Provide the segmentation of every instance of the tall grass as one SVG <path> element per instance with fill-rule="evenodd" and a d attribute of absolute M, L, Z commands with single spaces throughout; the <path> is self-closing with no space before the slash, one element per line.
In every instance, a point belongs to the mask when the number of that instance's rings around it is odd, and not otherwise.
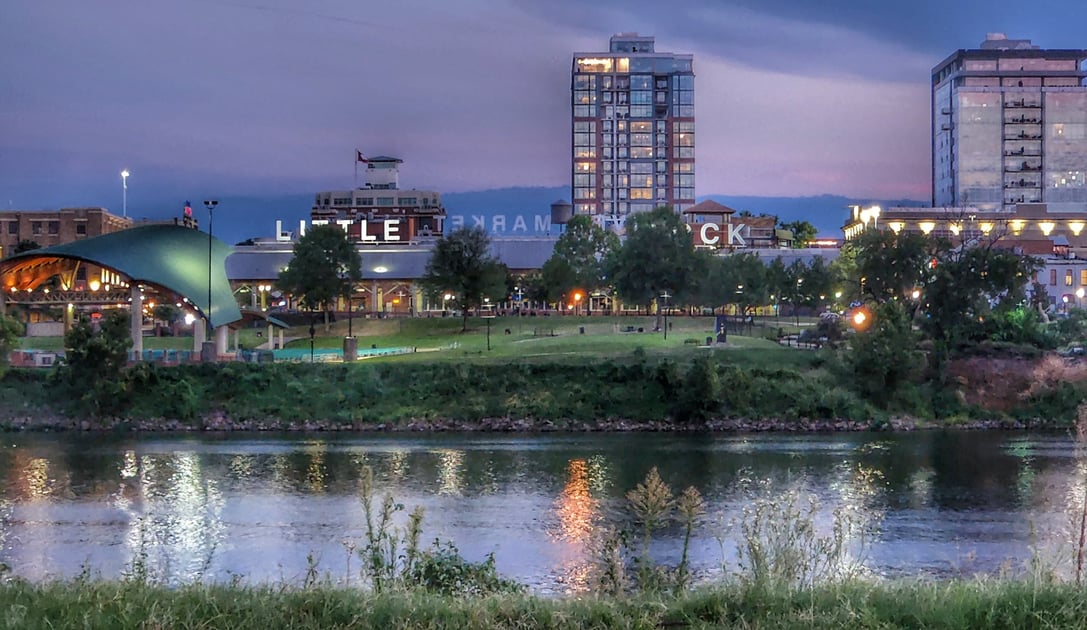
<path fill-rule="evenodd" d="M 422 511 L 413 511 L 404 527 L 395 526 L 395 515 L 405 508 L 388 495 L 378 497 L 371 472 L 365 470 L 358 494 L 364 510 L 364 535 L 357 548 L 368 590 L 341 588 L 319 580 L 315 563 L 301 586 L 190 583 L 170 588 L 154 579 L 146 569 L 139 549 L 125 580 L 110 582 L 90 579 L 88 573 L 72 581 L 34 584 L 18 579 L 0 582 L 0 626 L 10 628 L 350 628 L 700 628 L 733 627 L 784 628 L 804 627 L 953 628 L 1084 627 L 1087 616 L 1087 591 L 1072 583 L 1053 580 L 976 579 L 940 582 L 916 580 L 884 582 L 862 579 L 848 559 L 850 523 L 838 517 L 826 532 L 817 525 L 817 508 L 801 490 L 757 498 L 743 516 L 738 543 L 743 549 L 739 573 L 731 579 L 690 590 L 687 552 L 692 529 L 704 526 L 705 507 L 698 491 L 691 487 L 676 497 L 655 468 L 625 497 L 637 531 L 611 536 L 610 556 L 597 556 L 614 580 L 604 592 L 560 599 L 534 597 L 493 573 L 493 558 L 479 564 L 466 563 L 452 547 L 419 550 Z M 649 554 L 654 535 L 670 525 L 679 525 L 685 538 L 677 565 L 655 565 Z M 627 566 L 634 568 L 634 580 L 625 581 Z"/>

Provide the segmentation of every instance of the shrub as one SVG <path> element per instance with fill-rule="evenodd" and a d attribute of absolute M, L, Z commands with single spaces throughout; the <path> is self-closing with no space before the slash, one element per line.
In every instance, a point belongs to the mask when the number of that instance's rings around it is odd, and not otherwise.
<path fill-rule="evenodd" d="M 493 552 L 488 554 L 483 562 L 476 563 L 465 560 L 453 543 L 435 540 L 431 551 L 422 551 L 406 576 L 406 584 L 430 592 L 445 595 L 456 595 L 479 596 L 497 593 L 515 593 L 524 591 L 524 586 L 514 581 L 503 578 L 497 572 Z"/>

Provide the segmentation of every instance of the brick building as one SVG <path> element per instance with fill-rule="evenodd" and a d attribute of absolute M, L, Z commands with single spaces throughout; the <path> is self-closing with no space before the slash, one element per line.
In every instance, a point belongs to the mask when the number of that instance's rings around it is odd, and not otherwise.
<path fill-rule="evenodd" d="M 133 223 L 131 219 L 119 217 L 102 208 L 64 208 L 57 210 L 22 210 L 0 211 L 0 259 L 12 255 L 19 241 L 32 241 L 43 247 L 57 245 L 114 232 L 132 227 Z"/>

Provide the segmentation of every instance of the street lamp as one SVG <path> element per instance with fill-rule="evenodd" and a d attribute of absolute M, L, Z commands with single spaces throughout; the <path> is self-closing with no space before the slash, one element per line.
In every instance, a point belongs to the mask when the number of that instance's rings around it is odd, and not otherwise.
<path fill-rule="evenodd" d="M 664 335 L 663 337 L 666 342 L 667 339 L 668 323 L 667 319 L 668 309 L 668 300 L 671 296 L 666 289 L 660 296 L 664 301 L 663 314 L 663 327 Z"/>
<path fill-rule="evenodd" d="M 123 217 L 127 217 L 127 179 L 130 174 L 126 169 L 121 171 L 122 182 L 123 192 Z"/>
<path fill-rule="evenodd" d="M 206 200 L 203 202 L 209 213 L 208 248 L 208 291 L 207 298 L 206 327 L 209 338 L 212 330 L 212 326 L 210 317 L 212 305 L 212 254 L 213 232 L 213 212 L 219 202 L 214 200 Z M 205 343 L 210 340 L 205 338 Z"/>

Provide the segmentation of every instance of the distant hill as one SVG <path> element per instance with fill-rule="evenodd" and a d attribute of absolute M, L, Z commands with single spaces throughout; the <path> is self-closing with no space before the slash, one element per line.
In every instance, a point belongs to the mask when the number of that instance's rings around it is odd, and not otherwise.
<path fill-rule="evenodd" d="M 550 203 L 560 199 L 570 200 L 569 187 L 519 187 L 443 194 L 443 202 L 447 211 L 447 226 L 453 228 L 463 225 L 482 225 L 494 236 L 541 236 L 553 231 L 550 222 Z M 277 220 L 281 221 L 283 230 L 296 231 L 300 220 L 308 220 L 314 193 L 261 197 L 222 197 L 215 213 L 214 234 L 232 245 L 247 238 L 274 237 Z M 837 195 L 825 195 L 806 197 L 775 197 L 708 195 L 698 199 L 712 199 L 740 211 L 775 215 L 782 221 L 806 220 L 814 224 L 822 236 L 841 238 L 841 227 L 848 216 L 847 207 L 852 204 L 892 206 L 922 206 L 923 202 L 908 199 L 888 200 L 854 199 Z M 148 218 L 163 219 L 180 215 L 184 202 L 171 202 L 154 206 L 162 209 L 161 215 Z M 207 219 L 205 211 L 197 205 L 194 210 L 203 228 Z"/>

